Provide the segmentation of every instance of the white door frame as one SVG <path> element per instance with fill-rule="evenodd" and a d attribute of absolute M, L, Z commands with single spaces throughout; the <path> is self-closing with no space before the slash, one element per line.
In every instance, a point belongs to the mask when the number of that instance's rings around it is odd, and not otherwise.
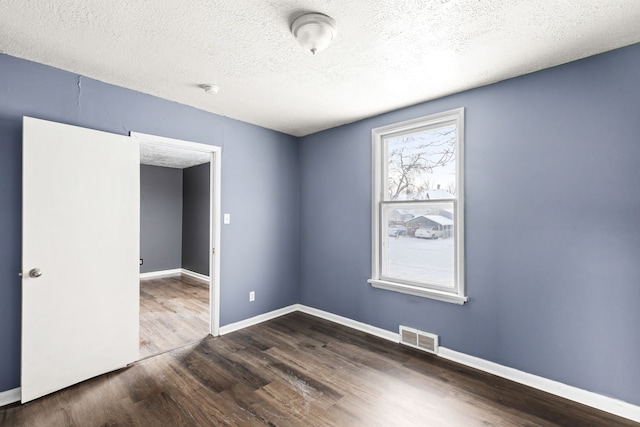
<path fill-rule="evenodd" d="M 190 150 L 210 153 L 210 230 L 209 261 L 209 308 L 210 312 L 209 333 L 214 336 L 219 336 L 220 320 L 220 234 L 221 228 L 220 224 L 221 212 L 221 154 L 222 148 L 215 146 L 135 132 L 130 132 L 130 136 L 146 144 Z"/>

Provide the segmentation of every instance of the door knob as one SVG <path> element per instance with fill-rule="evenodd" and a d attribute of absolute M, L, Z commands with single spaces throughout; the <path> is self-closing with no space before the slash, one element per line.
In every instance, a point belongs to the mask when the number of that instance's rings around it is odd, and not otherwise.
<path fill-rule="evenodd" d="M 29 276 L 33 278 L 37 278 L 41 276 L 42 275 L 42 271 L 38 268 L 33 268 L 35 269 L 31 269 L 29 273 Z"/>

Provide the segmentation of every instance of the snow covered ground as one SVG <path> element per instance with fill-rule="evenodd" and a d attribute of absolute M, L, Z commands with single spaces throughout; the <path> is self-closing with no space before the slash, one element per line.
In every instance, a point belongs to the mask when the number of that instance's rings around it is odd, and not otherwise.
<path fill-rule="evenodd" d="M 454 239 L 450 237 L 436 240 L 421 239 L 409 236 L 403 236 L 397 239 L 392 237 L 388 238 L 388 276 L 419 282 L 435 284 L 453 287 L 454 283 Z"/>

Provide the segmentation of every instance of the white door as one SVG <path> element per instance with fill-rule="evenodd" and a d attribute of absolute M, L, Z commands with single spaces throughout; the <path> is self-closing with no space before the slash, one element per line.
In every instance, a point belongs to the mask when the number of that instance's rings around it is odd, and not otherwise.
<path fill-rule="evenodd" d="M 21 389 L 23 403 L 98 375 L 126 366 L 138 358 L 139 271 L 139 145 L 133 138 L 25 117 L 23 127 L 22 320 Z"/>

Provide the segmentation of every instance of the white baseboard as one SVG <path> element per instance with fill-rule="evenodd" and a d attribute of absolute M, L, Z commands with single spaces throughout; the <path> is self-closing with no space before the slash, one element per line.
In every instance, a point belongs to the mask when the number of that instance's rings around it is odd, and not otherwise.
<path fill-rule="evenodd" d="M 0 407 L 13 403 L 17 402 L 21 400 L 21 388 L 19 387 L 14 389 L 13 389 L 2 392 L 0 392 Z"/>
<path fill-rule="evenodd" d="M 183 274 L 199 280 L 209 282 L 210 278 L 208 276 L 182 268 L 173 269 L 158 271 L 143 273 L 140 274 L 140 279 L 163 277 L 178 275 Z"/>
<path fill-rule="evenodd" d="M 210 277 L 193 271 L 182 268 L 181 270 L 180 270 L 182 274 L 189 276 L 198 280 L 203 281 L 208 283 L 210 281 Z"/>
<path fill-rule="evenodd" d="M 511 368 L 492 362 L 442 347 L 439 347 L 438 356 L 530 387 L 579 403 L 640 423 L 640 407 L 632 404 L 548 379 Z M 398 343 L 399 339 L 399 334 L 307 306 L 299 305 L 299 311 L 321 318 Z"/>
<path fill-rule="evenodd" d="M 542 377 L 531 374 L 440 346 L 438 354 L 439 357 L 495 375 L 569 400 L 595 408 L 633 421 L 640 422 L 640 407 L 623 401 L 598 394 Z M 297 311 L 311 315 L 394 342 L 399 343 L 399 334 L 328 312 L 299 304 L 289 306 L 237 322 L 222 326 L 219 331 L 220 335 L 227 334 L 251 326 Z M 0 393 L 0 406 L 20 401 L 21 395 L 20 387 Z M 181 269 L 160 272 L 146 273 L 151 274 L 163 273 L 153 277 L 182 273 Z"/>
<path fill-rule="evenodd" d="M 524 385 L 582 404 L 625 418 L 635 421 L 640 423 L 640 406 L 633 405 L 622 401 L 542 377 L 521 371 L 479 358 L 442 347 L 440 346 L 438 356 Z"/>
<path fill-rule="evenodd" d="M 226 325 L 219 328 L 219 335 L 223 335 L 255 325 L 281 316 L 287 314 L 298 311 L 298 303 L 290 306 L 279 309 L 250 318 L 237 322 Z"/>
<path fill-rule="evenodd" d="M 298 310 L 304 313 L 308 314 L 343 325 L 387 340 L 397 343 L 399 342 L 399 334 L 380 328 L 360 322 L 328 312 L 299 304 L 298 306 Z"/>
<path fill-rule="evenodd" d="M 141 279 L 170 276 L 182 274 L 182 270 L 183 269 L 179 268 L 177 269 L 165 270 L 145 273 L 141 273 L 140 275 L 140 279 Z"/>
<path fill-rule="evenodd" d="M 399 334 L 395 333 L 379 328 L 341 316 L 300 304 L 295 304 L 290 306 L 224 326 L 220 327 L 220 335 L 222 335 L 264 322 L 280 316 L 298 311 L 331 321 L 390 341 L 397 343 L 399 342 Z"/>

